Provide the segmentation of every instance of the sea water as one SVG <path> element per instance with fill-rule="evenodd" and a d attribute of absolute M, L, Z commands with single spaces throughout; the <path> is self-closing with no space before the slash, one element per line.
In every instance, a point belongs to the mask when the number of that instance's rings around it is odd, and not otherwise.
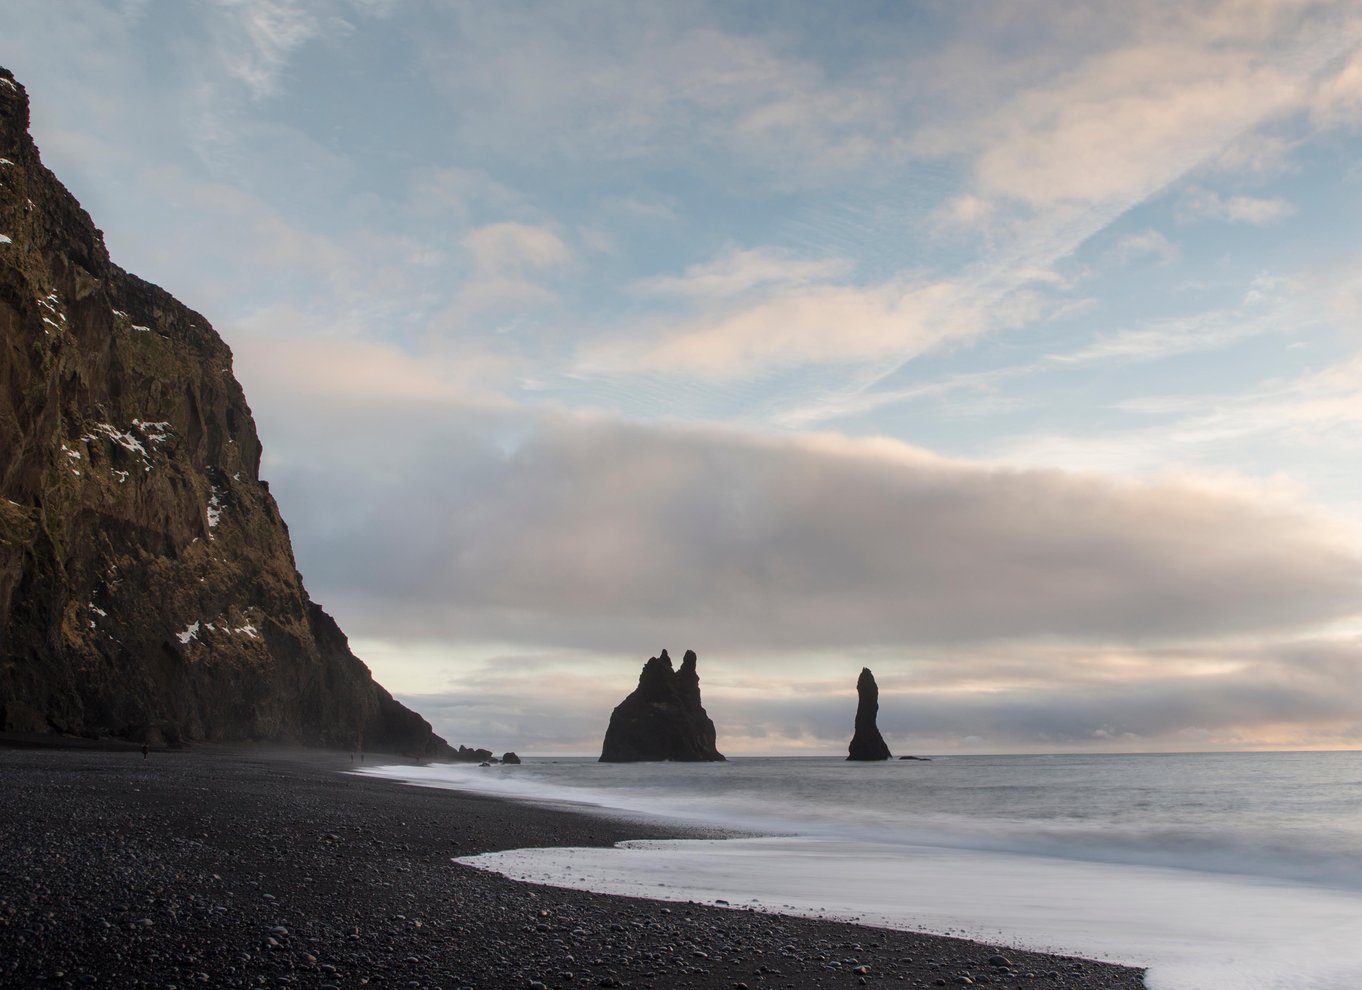
<path fill-rule="evenodd" d="M 833 758 L 751 758 L 719 764 L 600 764 L 586 759 L 528 760 L 520 766 L 383 767 L 368 772 L 444 787 L 753 833 L 743 838 L 631 842 L 612 849 L 531 849 L 468 857 L 460 861 L 531 882 L 663 899 L 708 902 L 962 936 L 1146 966 L 1151 990 L 1362 988 L 1362 753 L 1217 754 L 954 757 L 857 765 Z"/>

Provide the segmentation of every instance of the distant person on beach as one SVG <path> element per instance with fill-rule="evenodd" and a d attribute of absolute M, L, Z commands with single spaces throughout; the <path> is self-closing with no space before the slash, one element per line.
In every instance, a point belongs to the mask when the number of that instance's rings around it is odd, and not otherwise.
<path fill-rule="evenodd" d="M 144 742 L 141 748 L 142 754 L 145 760 L 148 755 L 149 749 L 149 745 Z"/>

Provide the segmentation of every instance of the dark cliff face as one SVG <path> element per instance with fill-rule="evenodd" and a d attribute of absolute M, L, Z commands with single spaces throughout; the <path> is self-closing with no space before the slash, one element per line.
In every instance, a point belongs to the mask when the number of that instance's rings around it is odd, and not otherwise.
<path fill-rule="evenodd" d="M 423 719 L 394 700 L 351 653 L 337 624 L 308 597 L 296 568 L 286 527 L 258 470 L 262 449 L 227 347 L 202 316 L 110 262 L 100 233 L 76 201 L 43 165 L 28 133 L 28 98 L 7 71 L 0 69 L 0 730 L 114 734 L 153 741 L 251 739 L 448 757 L 452 752 Z"/>
<path fill-rule="evenodd" d="M 891 759 L 891 754 L 877 727 L 878 699 L 878 688 L 871 671 L 863 667 L 857 682 L 858 699 L 854 735 L 849 747 L 848 761 L 879 761 Z"/>
<path fill-rule="evenodd" d="M 604 741 L 600 762 L 679 761 L 697 762 L 726 760 L 716 749 L 716 731 L 701 702 L 695 652 L 686 651 L 680 670 L 675 670 L 665 648 L 659 656 L 649 659 L 643 667 L 637 688 L 613 711 Z"/>

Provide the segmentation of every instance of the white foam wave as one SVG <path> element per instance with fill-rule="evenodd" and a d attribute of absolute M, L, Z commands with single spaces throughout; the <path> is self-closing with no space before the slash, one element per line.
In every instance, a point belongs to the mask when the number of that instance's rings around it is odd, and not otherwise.
<path fill-rule="evenodd" d="M 1312 883 L 1362 892 L 1362 842 L 1356 834 L 1316 827 L 1308 836 L 1231 823 L 1199 828 L 1141 821 L 1137 814 L 1122 823 L 1103 818 L 1063 821 L 932 813 L 896 814 L 839 800 L 823 804 L 777 792 L 756 792 L 733 779 L 732 767 L 684 768 L 687 774 L 707 774 L 707 790 L 673 788 L 657 780 L 635 787 L 590 786 L 578 776 L 562 778 L 525 773 L 523 768 L 438 765 L 421 767 L 377 767 L 365 771 L 427 786 L 448 787 L 538 803 L 567 803 L 614 814 L 655 817 L 719 829 L 777 835 L 794 835 L 872 843 L 1021 854 L 1100 863 L 1154 866 Z M 568 765 L 572 773 L 590 777 L 591 765 Z"/>
<path fill-rule="evenodd" d="M 1146 966 L 1150 990 L 1349 990 L 1362 985 L 1362 871 L 1355 799 L 1339 783 L 1337 760 L 1289 794 L 1271 780 L 1252 789 L 1259 763 L 1240 778 L 1212 766 L 1203 780 L 1169 782 L 1165 766 L 1147 775 L 1155 784 L 1137 809 L 1103 775 L 1065 791 L 1046 777 L 1058 761 L 1035 761 L 1043 783 L 1027 790 L 1027 767 L 1003 767 L 992 785 L 974 766 L 955 780 L 888 766 L 873 770 L 764 763 L 701 767 L 601 767 L 586 763 L 513 767 L 391 767 L 366 771 L 419 784 L 460 789 L 541 803 L 567 802 L 613 814 L 661 816 L 688 823 L 765 832 L 764 838 L 626 843 L 614 849 L 530 849 L 469 857 L 461 862 L 530 882 L 669 900 L 716 901 L 805 916 L 846 918 L 888 927 L 935 932 Z M 894 781 L 912 781 L 912 788 L 898 793 Z M 1304 799 L 1319 805 L 1307 813 L 1297 807 Z M 1207 795 L 1221 785 L 1222 799 Z"/>
<path fill-rule="evenodd" d="M 613 849 L 530 849 L 463 858 L 460 862 L 528 882 L 666 900 L 711 902 L 717 899 L 782 913 L 853 920 L 885 927 L 962 935 L 980 940 L 1146 966 L 1149 990 L 1342 990 L 1362 985 L 1362 898 L 1352 894 L 1252 878 L 1214 876 L 1170 869 L 1059 861 L 1019 855 L 804 838 L 762 838 L 627 843 Z"/>

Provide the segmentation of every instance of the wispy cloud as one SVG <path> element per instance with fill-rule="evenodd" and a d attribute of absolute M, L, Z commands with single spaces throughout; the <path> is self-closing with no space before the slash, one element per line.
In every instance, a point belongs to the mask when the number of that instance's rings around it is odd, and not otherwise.
<path fill-rule="evenodd" d="M 704 298 L 726 298 L 741 295 L 760 287 L 797 285 L 825 282 L 846 275 L 851 267 L 846 259 L 807 260 L 789 257 L 785 253 L 769 249 L 758 248 L 744 250 L 730 249 L 711 261 L 689 266 L 682 275 L 650 277 L 635 284 L 636 289 L 642 292 Z"/>
<path fill-rule="evenodd" d="M 1225 196 L 1203 189 L 1197 188 L 1188 191 L 1180 201 L 1179 214 L 1182 219 L 1206 218 L 1264 226 L 1283 220 L 1296 212 L 1294 206 L 1286 199 L 1279 197 L 1258 197 L 1246 195 Z"/>
<path fill-rule="evenodd" d="M 1117 242 L 1112 250 L 1115 257 L 1121 264 L 1128 264 L 1138 259 L 1152 258 L 1159 264 L 1169 264 L 1177 260 L 1181 254 L 1178 247 L 1160 232 L 1153 229 L 1148 229 L 1124 236 Z"/>
<path fill-rule="evenodd" d="M 422 63 L 436 84 L 467 109 L 461 124 L 468 135 L 508 151 L 553 155 L 576 160 L 633 159 L 661 154 L 702 155 L 714 147 L 759 159 L 766 168 L 776 167 L 786 181 L 861 164 L 894 145 L 896 112 L 887 92 L 840 81 L 815 60 L 782 49 L 772 37 L 723 30 L 704 7 L 654 7 L 644 11 L 607 4 L 566 12 L 515 3 L 481 10 L 450 4 L 441 11 L 442 26 L 419 40 Z M 457 53 L 443 40 L 452 35 L 463 41 Z"/>
<path fill-rule="evenodd" d="M 294 0 L 218 0 L 212 5 L 218 11 L 221 46 L 218 50 L 228 75 L 243 84 L 253 98 L 258 99 L 271 95 L 275 91 L 279 74 L 295 51 L 319 34 L 324 23 L 313 6 Z"/>
<path fill-rule="evenodd" d="M 573 260 L 573 252 L 559 235 L 548 227 L 506 221 L 475 228 L 464 236 L 463 245 L 473 262 L 473 268 L 439 322 L 465 320 L 470 314 L 495 307 L 527 310 L 553 303 L 556 293 L 542 281 L 543 274 L 563 267 Z"/>
<path fill-rule="evenodd" d="M 1313 122 L 1320 128 L 1350 127 L 1362 123 L 1362 49 L 1358 49 L 1337 72 L 1322 79 L 1313 94 L 1311 108 Z"/>

